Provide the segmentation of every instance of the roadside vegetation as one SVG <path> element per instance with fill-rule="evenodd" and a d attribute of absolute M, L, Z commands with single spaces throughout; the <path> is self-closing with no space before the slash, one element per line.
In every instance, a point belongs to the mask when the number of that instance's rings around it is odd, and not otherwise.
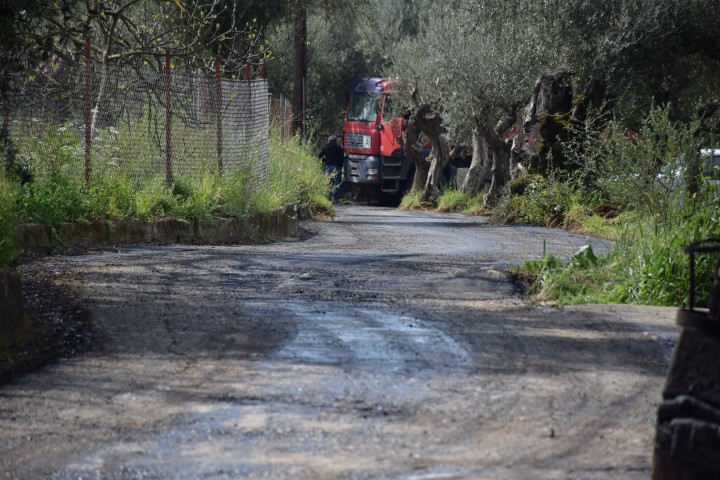
<path fill-rule="evenodd" d="M 229 171 L 221 176 L 209 171 L 191 176 L 177 176 L 170 187 L 166 187 L 164 176 L 158 175 L 143 179 L 128 177 L 120 171 L 108 171 L 97 179 L 89 189 L 85 187 L 82 175 L 82 157 L 69 155 L 62 158 L 56 156 L 48 157 L 23 149 L 24 157 L 39 160 L 17 164 L 18 168 L 8 176 L 0 175 L 0 268 L 14 266 L 20 251 L 15 242 L 17 227 L 25 222 L 48 225 L 56 238 L 61 234 L 63 223 L 90 220 L 150 220 L 157 217 L 172 217 L 189 221 L 226 217 L 246 218 L 255 214 L 268 214 L 289 204 L 297 204 L 300 214 L 305 217 L 331 210 L 331 205 L 328 199 L 329 183 L 318 160 L 308 147 L 296 139 L 282 140 L 274 131 L 269 144 L 270 158 L 267 182 L 257 182 L 252 163 Z"/>
<path fill-rule="evenodd" d="M 506 187 L 498 204 L 490 210 L 482 207 L 482 192 L 471 198 L 454 188 L 447 189 L 437 198 L 436 210 L 486 214 L 499 223 L 522 223 L 566 229 L 612 241 L 614 246 L 608 254 L 598 254 L 587 247 L 568 259 L 546 254 L 540 259 L 521 264 L 513 273 L 526 284 L 535 300 L 562 304 L 585 303 L 629 303 L 674 306 L 687 306 L 689 299 L 689 257 L 683 250 L 689 244 L 720 235 L 720 193 L 713 179 L 717 177 L 717 167 L 705 166 L 700 155 L 701 139 L 697 134 L 698 122 L 671 122 L 668 107 L 655 107 L 648 113 L 636 135 L 629 136 L 620 122 L 610 122 L 604 130 L 590 134 L 591 148 L 567 144 L 566 155 L 583 167 L 570 171 L 558 169 L 545 174 L 521 174 Z M 696 264 L 697 298 L 700 303 L 707 297 L 717 259 L 714 255 L 698 255 Z M 403 204 L 404 208 L 422 208 L 418 193 L 406 195 Z"/>
<path fill-rule="evenodd" d="M 482 146 L 471 167 L 471 182 L 445 187 L 425 183 L 425 190 L 411 192 L 402 199 L 401 207 L 488 215 L 498 223 L 519 222 L 562 228 L 611 240 L 615 248 L 608 256 L 586 251 L 575 260 L 547 258 L 521 266 L 518 273 L 537 300 L 559 303 L 596 302 L 623 302 L 678 306 L 687 303 L 689 270 L 686 244 L 719 234 L 716 192 L 706 180 L 713 173 L 699 171 L 699 149 L 720 147 L 717 135 L 720 124 L 718 24 L 708 21 L 720 15 L 720 3 L 709 1 L 573 2 L 569 0 L 514 2 L 479 0 L 466 2 L 368 1 L 361 16 L 350 7 L 336 6 L 347 15 L 330 15 L 308 8 L 308 72 L 310 97 L 328 100 L 311 108 L 318 131 L 337 132 L 350 79 L 363 76 L 399 78 L 406 88 L 398 93 L 406 115 L 420 125 L 419 111 L 442 127 L 423 133 L 437 145 Z M 279 75 L 270 78 L 274 89 L 290 96 L 297 49 L 292 33 L 297 23 L 285 22 L 271 37 Z M 696 276 L 706 290 L 715 260 L 705 254 Z M 433 163 L 448 162 L 441 147 L 430 156 Z"/>

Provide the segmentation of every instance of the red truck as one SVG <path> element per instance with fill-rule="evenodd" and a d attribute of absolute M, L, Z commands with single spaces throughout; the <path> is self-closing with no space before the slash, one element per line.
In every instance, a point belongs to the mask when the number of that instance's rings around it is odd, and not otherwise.
<path fill-rule="evenodd" d="M 406 156 L 402 142 L 403 119 L 393 108 L 393 84 L 390 80 L 379 78 L 363 78 L 356 81 L 352 87 L 344 121 L 342 145 L 345 151 L 344 181 L 349 183 L 354 195 L 359 194 L 374 197 L 384 204 L 398 203 L 403 193 L 411 187 L 415 168 L 412 159 Z"/>

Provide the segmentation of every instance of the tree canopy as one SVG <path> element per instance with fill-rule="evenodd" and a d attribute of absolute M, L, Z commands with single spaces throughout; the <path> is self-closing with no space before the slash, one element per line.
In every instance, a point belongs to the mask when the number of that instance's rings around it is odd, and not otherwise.
<path fill-rule="evenodd" d="M 710 0 L 670 0 L 666 2 L 614 0 L 606 2 L 558 0 L 525 0 L 521 1 L 471 0 L 428 4 L 424 8 L 427 13 L 415 36 L 409 37 L 392 51 L 390 73 L 408 77 L 427 98 L 439 97 L 446 107 L 448 119 L 458 133 L 472 114 L 529 99 L 534 83 L 539 76 L 563 71 L 571 73 L 578 91 L 589 79 L 598 79 L 607 83 L 609 91 L 629 113 L 647 108 L 653 102 L 675 102 L 678 115 L 687 115 L 702 98 L 709 99 L 718 95 L 717 84 L 720 26 L 713 19 L 720 18 L 720 4 Z"/>
<path fill-rule="evenodd" d="M 201 64 L 218 52 L 229 70 L 238 70 L 245 61 L 266 61 L 272 49 L 271 83 L 274 91 L 292 96 L 292 66 L 295 55 L 292 33 L 299 11 L 307 14 L 307 61 L 306 84 L 308 108 L 318 130 L 337 131 L 348 85 L 354 77 L 370 75 L 402 78 L 418 90 L 420 98 L 441 102 L 449 137 L 468 140 L 479 118 L 492 124 L 514 107 L 528 101 L 539 76 L 565 71 L 576 93 L 591 79 L 604 82 L 618 112 L 636 123 L 651 104 L 672 103 L 672 114 L 678 118 L 691 118 L 700 103 L 718 98 L 717 83 L 720 68 L 720 4 L 715 0 L 607 0 L 476 0 L 437 2 L 426 0 L 366 0 L 359 2 L 300 0 L 285 2 L 278 0 L 89 0 L 80 2 L 41 0 L 34 2 L 4 0 L 0 2 L 0 52 L 5 70 L 23 62 L 42 60 L 52 53 L 66 54 L 81 48 L 83 36 L 91 34 L 97 53 L 108 61 L 153 62 L 169 49 L 189 64 Z"/>
<path fill-rule="evenodd" d="M 84 50 L 86 35 L 91 38 L 95 56 L 105 63 L 124 63 L 130 66 L 161 65 L 166 51 L 170 51 L 178 63 L 187 66 L 207 66 L 212 64 L 215 54 L 221 55 L 227 71 L 238 71 L 246 62 L 264 60 L 266 47 L 261 34 L 264 21 L 269 21 L 267 16 L 253 16 L 259 10 L 259 2 L 249 2 L 214 0 L 180 1 L 122 0 L 97 0 L 80 2 L 42 0 L 31 3 L 5 0 L 2 5 L 4 33 L 0 38 L 0 50 L 4 58 L 14 60 L 14 65 L 20 63 L 31 64 L 47 60 L 52 54 L 61 57 L 72 56 Z"/>

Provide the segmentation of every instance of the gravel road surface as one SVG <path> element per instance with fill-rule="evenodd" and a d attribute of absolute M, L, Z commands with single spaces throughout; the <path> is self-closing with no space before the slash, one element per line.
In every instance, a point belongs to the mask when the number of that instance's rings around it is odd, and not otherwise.
<path fill-rule="evenodd" d="M 307 235 L 275 244 L 222 246 L 134 246 L 38 260 L 23 266 L 26 275 L 52 271 L 70 288 L 92 324 L 93 348 L 17 378 L 0 387 L 0 479 L 208 479 L 266 478 L 285 479 L 648 479 L 656 408 L 677 330 L 673 323 L 675 309 L 625 306 L 540 307 L 528 305 L 502 270 L 547 251 L 565 258 L 587 243 L 602 252 L 607 243 L 563 231 L 529 227 L 489 225 L 484 218 L 342 205 L 332 221 L 303 223 Z"/>

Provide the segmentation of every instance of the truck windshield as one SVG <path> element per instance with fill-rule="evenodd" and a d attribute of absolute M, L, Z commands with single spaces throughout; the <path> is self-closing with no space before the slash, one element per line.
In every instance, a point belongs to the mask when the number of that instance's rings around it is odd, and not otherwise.
<path fill-rule="evenodd" d="M 352 94 L 348 111 L 347 118 L 350 121 L 371 122 L 376 121 L 380 105 L 380 95 L 371 93 L 358 93 L 356 92 Z"/>

